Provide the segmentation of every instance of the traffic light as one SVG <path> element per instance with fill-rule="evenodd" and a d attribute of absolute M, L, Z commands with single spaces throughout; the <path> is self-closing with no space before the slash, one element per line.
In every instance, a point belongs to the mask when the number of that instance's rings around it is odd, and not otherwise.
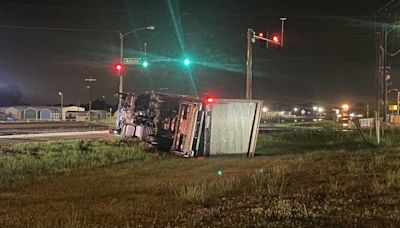
<path fill-rule="evenodd" d="M 121 73 L 123 68 L 122 64 L 117 63 L 119 64 L 114 65 L 114 69 L 116 73 L 120 74 Z"/>
<path fill-rule="evenodd" d="M 145 60 L 142 64 L 143 67 L 146 68 L 148 67 L 149 63 Z"/>
<path fill-rule="evenodd" d="M 264 48 L 268 48 L 268 42 L 267 42 L 263 40 L 259 40 L 258 43 L 259 41 L 259 47 Z M 268 32 L 259 32 L 258 35 L 259 37 L 266 38 L 268 36 Z"/>
<path fill-rule="evenodd" d="M 213 96 L 207 96 L 203 98 L 203 101 L 208 105 L 210 105 L 214 103 L 215 101 L 215 97 Z"/>
<path fill-rule="evenodd" d="M 185 58 L 183 62 L 185 66 L 189 66 L 191 62 L 190 59 L 186 58 Z"/>
<path fill-rule="evenodd" d="M 278 35 L 274 35 L 272 38 L 272 40 L 275 44 L 280 45 L 280 36 Z"/>

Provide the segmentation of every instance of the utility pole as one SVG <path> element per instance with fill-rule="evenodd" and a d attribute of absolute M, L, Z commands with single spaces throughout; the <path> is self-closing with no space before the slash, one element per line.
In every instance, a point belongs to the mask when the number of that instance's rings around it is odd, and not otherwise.
<path fill-rule="evenodd" d="M 61 109 L 61 122 L 63 119 L 63 105 L 64 107 L 63 102 L 64 99 L 63 98 L 63 93 L 61 91 L 57 94 L 59 94 L 61 101 L 60 107 Z"/>
<path fill-rule="evenodd" d="M 261 36 L 257 36 L 254 31 L 253 29 L 249 28 L 247 31 L 247 59 L 246 64 L 247 68 L 246 73 L 246 99 L 252 99 L 252 79 L 253 55 L 253 51 L 252 47 L 256 40 L 262 40 L 267 42 L 268 43 L 272 43 L 276 45 L 283 46 L 284 24 L 284 22 L 288 19 L 286 18 L 280 18 L 281 22 L 281 36 L 280 40 L 276 36 L 272 39 L 265 38 Z"/>
<path fill-rule="evenodd" d="M 107 111 L 106 108 L 106 96 L 104 95 L 101 97 L 103 98 L 104 106 L 104 110 Z"/>
<path fill-rule="evenodd" d="M 84 80 L 87 82 L 89 82 L 89 85 L 87 87 L 89 90 L 89 121 L 91 121 L 91 117 L 92 105 L 92 82 L 95 82 L 96 80 L 97 79 L 91 77 Z"/>

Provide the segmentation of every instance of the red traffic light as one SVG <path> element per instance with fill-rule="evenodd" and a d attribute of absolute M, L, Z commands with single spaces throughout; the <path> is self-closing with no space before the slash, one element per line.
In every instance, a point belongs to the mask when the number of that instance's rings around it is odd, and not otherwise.
<path fill-rule="evenodd" d="M 210 104 L 214 103 L 215 99 L 216 98 L 210 97 L 206 97 L 205 100 L 206 104 Z"/>
<path fill-rule="evenodd" d="M 280 42 L 280 37 L 278 35 L 274 35 L 272 38 L 272 40 L 274 43 L 279 44 Z"/>
<path fill-rule="evenodd" d="M 264 33 L 262 32 L 261 31 L 258 35 L 258 36 L 263 37 L 264 37 Z"/>
<path fill-rule="evenodd" d="M 121 72 L 123 68 L 121 64 L 117 64 L 114 66 L 114 70 L 118 73 L 120 73 Z"/>

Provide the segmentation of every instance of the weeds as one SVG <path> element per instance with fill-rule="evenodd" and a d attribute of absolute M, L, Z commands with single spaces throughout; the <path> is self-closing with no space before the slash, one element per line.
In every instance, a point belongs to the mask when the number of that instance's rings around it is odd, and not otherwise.
<path fill-rule="evenodd" d="M 347 162 L 347 169 L 349 173 L 356 175 L 362 173 L 364 170 L 363 164 L 360 162 L 356 160 L 351 160 Z"/>
<path fill-rule="evenodd" d="M 253 190 L 258 193 L 264 194 L 275 195 L 280 195 L 284 192 L 284 188 L 287 183 L 286 167 L 282 165 L 278 165 L 266 170 L 262 169 L 258 170 L 255 174 L 251 175 L 250 180 L 250 185 Z"/>
<path fill-rule="evenodd" d="M 266 134 L 260 134 L 257 144 L 256 151 L 259 154 L 264 154 L 301 153 L 313 151 L 321 151 L 343 150 L 352 151 L 372 147 L 370 143 L 365 143 L 358 133 L 354 132 L 326 131 L 299 130 L 297 131 L 293 131 L 276 133 Z"/>
<path fill-rule="evenodd" d="M 338 178 L 333 175 L 331 175 L 329 179 L 328 186 L 328 191 L 332 193 L 335 193 L 341 190 L 340 185 Z"/>
<path fill-rule="evenodd" d="M 238 189 L 240 185 L 240 180 L 235 178 L 236 179 L 230 179 L 221 181 L 220 179 L 212 181 L 212 180 L 205 181 L 201 183 L 198 182 L 186 184 L 179 188 L 175 193 L 175 194 L 183 199 L 188 202 L 193 203 L 204 204 L 211 203 L 212 200 L 216 198 L 230 193 Z"/>
<path fill-rule="evenodd" d="M 144 159 L 146 150 L 143 144 L 137 144 L 132 147 L 125 145 L 114 148 L 114 143 L 121 143 L 122 140 L 109 142 L 107 140 L 97 141 L 80 140 L 80 141 L 53 142 L 39 143 L 28 143 L 12 145 L 7 154 L 0 154 L 0 187 L 4 187 L 14 183 L 17 183 L 31 176 L 45 173 L 71 170 L 83 168 L 94 167 L 100 166 L 122 161 L 133 159 Z"/>
<path fill-rule="evenodd" d="M 185 200 L 191 203 L 204 203 L 206 200 L 207 195 L 208 191 L 207 188 L 207 183 L 190 183 L 192 184 L 184 185 L 175 193 L 181 197 Z"/>

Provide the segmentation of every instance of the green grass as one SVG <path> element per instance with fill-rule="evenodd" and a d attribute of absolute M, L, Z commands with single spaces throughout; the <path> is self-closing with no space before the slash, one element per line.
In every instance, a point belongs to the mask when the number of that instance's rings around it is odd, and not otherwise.
<path fill-rule="evenodd" d="M 9 170 L 6 175 L 16 178 L 18 173 L 28 181 L 23 185 L 12 185 L 0 190 L 0 227 L 217 227 L 246 227 L 250 225 L 256 227 L 364 227 L 368 226 L 399 227 L 400 223 L 400 174 L 399 131 L 387 131 L 380 146 L 375 146 L 364 142 L 357 132 L 299 131 L 260 134 L 256 154 L 270 156 L 258 156 L 254 158 L 232 157 L 215 157 L 202 160 L 178 158 L 174 155 L 160 154 L 154 156 L 146 153 L 146 149 L 139 141 L 103 140 L 18 144 L 6 149 L 0 157 L 10 162 L 0 162 L 2 170 Z M 36 160 L 47 161 L 42 164 Z"/>
<path fill-rule="evenodd" d="M 137 159 L 141 159 L 145 158 L 147 150 L 142 142 L 135 140 L 122 140 L 117 139 L 113 140 L 85 140 L 63 141 L 48 142 L 26 143 L 17 144 L 3 149 L 3 151 L 0 155 L 0 188 L 17 183 L 31 177 L 46 173 L 54 172 L 67 171 L 85 168 L 97 167 L 123 161 Z"/>
<path fill-rule="evenodd" d="M 114 126 L 115 128 L 116 121 L 116 117 L 114 116 L 112 116 L 106 119 L 95 121 L 93 121 L 94 123 L 108 126 L 113 128 Z"/>
<path fill-rule="evenodd" d="M 345 132 L 339 131 L 324 131 L 302 130 L 297 130 L 295 131 L 281 132 L 265 134 L 261 134 L 257 141 L 256 154 L 270 155 L 285 154 L 294 154 L 315 151 L 323 151 L 346 150 L 351 151 L 374 147 L 372 138 L 367 138 L 367 143 L 363 140 L 359 133 L 354 131 L 349 131 Z"/>
<path fill-rule="evenodd" d="M 329 121 L 325 120 L 326 121 L 314 122 L 304 122 L 290 123 L 274 124 L 275 127 L 280 128 L 286 128 L 302 130 L 332 130 L 341 129 L 341 125 L 338 123 L 333 121 Z"/>

